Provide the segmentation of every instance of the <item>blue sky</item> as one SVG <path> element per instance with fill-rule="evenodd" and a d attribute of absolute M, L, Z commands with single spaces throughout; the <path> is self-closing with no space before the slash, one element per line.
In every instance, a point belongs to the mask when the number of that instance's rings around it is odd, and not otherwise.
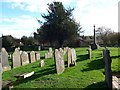
<path fill-rule="evenodd" d="M 36 18 L 40 19 L 41 21 L 45 21 L 44 20 L 41 16 L 41 14 L 46 13 L 47 11 L 46 9 L 48 8 L 47 3 L 50 3 L 54 1 L 58 1 L 62 2 L 65 7 L 68 8 L 68 7 L 75 8 L 73 15 L 77 22 L 81 22 L 80 23 L 82 27 L 84 31 L 85 29 L 84 35 L 93 35 L 93 27 L 94 23 L 96 25 L 96 29 L 99 27 L 104 26 L 111 29 L 116 32 L 118 31 L 118 1 L 120 0 L 0 0 L 0 35 L 12 35 L 13 37 L 20 38 L 24 35 L 27 36 L 31 36 L 33 32 L 35 32 L 40 26 L 37 21 Z"/>

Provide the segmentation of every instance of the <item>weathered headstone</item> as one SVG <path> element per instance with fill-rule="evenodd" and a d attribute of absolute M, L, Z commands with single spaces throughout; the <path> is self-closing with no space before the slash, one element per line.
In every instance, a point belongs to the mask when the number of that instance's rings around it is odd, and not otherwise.
<path fill-rule="evenodd" d="M 67 57 L 68 66 L 69 68 L 72 61 L 71 50 L 72 49 L 68 48 L 68 50 L 67 54 L 68 52 Z"/>
<path fill-rule="evenodd" d="M 111 66 L 112 61 L 110 55 L 110 51 L 108 49 L 104 49 L 103 52 L 103 57 L 105 64 L 105 81 L 107 82 L 109 90 L 110 89 L 112 89 L 112 79 Z"/>
<path fill-rule="evenodd" d="M 30 62 L 32 63 L 36 61 L 35 57 L 35 53 L 36 52 L 32 51 L 30 53 Z"/>
<path fill-rule="evenodd" d="M 71 64 L 75 65 L 76 67 L 76 58 L 77 60 L 76 56 L 76 52 L 74 48 L 71 49 L 72 59 Z"/>
<path fill-rule="evenodd" d="M 0 58 L 0 90 L 2 89 L 2 72 L 3 72 L 2 68 L 1 57 Z"/>
<path fill-rule="evenodd" d="M 88 50 L 88 58 L 91 59 L 92 55 L 92 49 L 90 47 Z"/>
<path fill-rule="evenodd" d="M 40 60 L 40 53 L 35 53 L 36 60 Z"/>
<path fill-rule="evenodd" d="M 21 58 L 22 66 L 25 65 L 29 64 L 29 62 L 28 53 L 24 51 L 23 51 L 21 55 Z"/>
<path fill-rule="evenodd" d="M 21 63 L 20 52 L 18 48 L 16 48 L 12 56 L 14 56 L 12 58 L 13 68 L 21 66 Z"/>
<path fill-rule="evenodd" d="M 61 52 L 57 50 L 59 49 L 55 49 L 55 55 L 54 59 L 55 57 L 56 68 L 57 74 L 60 74 L 64 72 L 65 67 L 64 62 L 64 58 L 63 53 L 59 53 Z"/>
<path fill-rule="evenodd" d="M 64 52 L 62 48 L 59 48 L 60 53 L 63 54 L 64 54 Z"/>
<path fill-rule="evenodd" d="M 1 50 L 1 54 L 2 64 L 3 71 L 6 71 L 11 69 L 11 66 L 9 65 L 8 58 L 8 54 L 6 50 L 4 49 L 6 48 L 2 48 Z"/>
<path fill-rule="evenodd" d="M 41 60 L 40 63 L 40 67 L 43 67 L 45 64 L 44 60 Z"/>

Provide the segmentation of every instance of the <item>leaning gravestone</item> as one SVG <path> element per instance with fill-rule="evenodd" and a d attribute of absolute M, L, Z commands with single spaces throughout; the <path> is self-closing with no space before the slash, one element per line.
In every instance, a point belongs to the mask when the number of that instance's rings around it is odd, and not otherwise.
<path fill-rule="evenodd" d="M 11 69 L 11 66 L 9 65 L 8 58 L 8 54 L 6 50 L 4 49 L 6 48 L 2 48 L 1 51 L 1 55 L 2 65 L 3 71 L 6 71 Z"/>
<path fill-rule="evenodd" d="M 40 53 L 35 53 L 36 60 L 40 60 Z"/>
<path fill-rule="evenodd" d="M 29 62 L 28 53 L 24 51 L 23 51 L 21 55 L 21 58 L 22 66 L 25 65 L 29 64 Z"/>
<path fill-rule="evenodd" d="M 30 62 L 32 63 L 36 61 L 35 56 L 35 52 L 33 51 L 31 52 L 30 53 Z"/>
<path fill-rule="evenodd" d="M 74 48 L 72 48 L 71 51 L 72 58 L 71 63 L 72 64 L 76 66 L 76 52 Z"/>
<path fill-rule="evenodd" d="M 63 53 L 59 53 L 61 52 L 57 50 L 59 49 L 55 49 L 55 54 L 54 59 L 55 57 L 56 68 L 57 74 L 59 74 L 63 73 L 65 68 L 64 63 L 64 58 Z"/>
<path fill-rule="evenodd" d="M 12 56 L 13 56 L 12 60 L 13 66 L 13 68 L 21 66 L 21 65 L 20 52 L 18 48 L 16 48 Z"/>
<path fill-rule="evenodd" d="M 68 50 L 67 55 L 68 67 L 70 67 L 72 57 L 71 54 L 71 49 L 69 47 Z"/>
<path fill-rule="evenodd" d="M 103 57 L 105 64 L 105 81 L 107 82 L 109 90 L 110 89 L 112 89 L 112 76 L 111 65 L 112 61 L 110 56 L 110 52 L 107 48 L 103 50 Z"/>

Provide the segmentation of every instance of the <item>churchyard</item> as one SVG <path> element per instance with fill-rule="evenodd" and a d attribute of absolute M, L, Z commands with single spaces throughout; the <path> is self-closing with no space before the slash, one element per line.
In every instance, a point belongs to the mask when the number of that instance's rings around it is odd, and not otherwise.
<path fill-rule="evenodd" d="M 35 60 L 35 58 L 34 57 L 33 61 L 27 60 L 31 62 L 27 62 L 24 64 L 20 66 L 21 65 L 17 65 L 11 68 L 11 70 L 4 71 L 2 74 L 2 76 L 3 84 L 9 82 L 7 81 L 14 82 L 14 83 L 10 85 L 13 88 L 87 88 L 107 88 L 107 84 L 105 82 L 105 73 L 104 66 L 105 68 L 105 63 L 103 59 L 103 51 L 104 47 L 100 47 L 99 49 L 94 50 L 91 52 L 90 52 L 89 47 L 80 47 L 72 49 L 72 46 L 70 51 L 70 49 L 69 48 L 67 52 L 66 49 L 67 48 L 56 50 L 50 50 L 52 49 L 36 51 L 35 52 L 27 51 L 29 54 L 28 53 L 29 59 L 31 53 L 35 53 L 40 54 L 40 56 L 39 60 Z M 110 51 L 110 56 L 112 60 L 111 66 L 112 72 L 112 74 L 118 73 L 118 57 L 119 59 L 118 52 L 118 48 L 116 47 L 108 47 L 108 48 Z M 32 75 L 18 82 L 16 82 L 17 78 L 15 77 L 14 76 L 18 74 L 25 73 L 29 73 L 32 72 Z M 12 66 L 12 59 L 13 61 L 15 60 L 11 58 L 10 54 L 13 54 L 13 52 L 8 52 L 9 56 L 9 65 Z M 31 56 L 31 58 L 33 58 L 35 54 Z M 75 53 L 73 53 L 69 52 L 71 51 Z M 88 53 L 90 53 L 91 54 L 89 56 Z"/>

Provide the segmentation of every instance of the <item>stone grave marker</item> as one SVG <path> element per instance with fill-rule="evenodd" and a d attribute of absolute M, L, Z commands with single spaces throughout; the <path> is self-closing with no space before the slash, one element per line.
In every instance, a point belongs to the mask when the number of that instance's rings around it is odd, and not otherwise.
<path fill-rule="evenodd" d="M 68 67 L 70 67 L 71 62 L 72 64 L 72 59 L 71 50 L 72 49 L 68 48 L 67 57 Z"/>
<path fill-rule="evenodd" d="M 0 59 L 0 90 L 2 90 L 2 71 L 3 73 L 2 67 L 1 56 Z"/>
<path fill-rule="evenodd" d="M 71 51 L 72 59 L 71 64 L 75 65 L 76 67 L 76 52 L 74 48 L 72 48 Z"/>
<path fill-rule="evenodd" d="M 35 53 L 36 60 L 40 60 L 40 53 Z"/>
<path fill-rule="evenodd" d="M 63 53 L 62 53 L 59 51 L 57 50 L 59 49 L 55 49 L 55 54 L 54 59 L 55 57 L 56 68 L 57 74 L 60 74 L 64 72 L 65 68 L 64 62 L 64 58 Z"/>
<path fill-rule="evenodd" d="M 110 56 L 110 52 L 107 48 L 103 50 L 103 57 L 105 64 L 105 80 L 107 83 L 109 89 L 113 88 L 112 87 L 112 75 L 111 66 L 112 60 Z"/>
<path fill-rule="evenodd" d="M 28 53 L 24 51 L 23 51 L 21 55 L 21 58 L 22 66 L 25 65 L 29 64 L 29 60 Z"/>
<path fill-rule="evenodd" d="M 32 63 L 36 61 L 35 57 L 35 53 L 36 52 L 32 51 L 30 53 L 30 62 Z"/>
<path fill-rule="evenodd" d="M 88 58 L 91 59 L 92 55 L 92 49 L 90 47 L 88 50 Z"/>
<path fill-rule="evenodd" d="M 6 48 L 2 48 L 1 50 L 1 54 L 2 64 L 3 71 L 11 70 L 11 66 L 9 65 L 8 58 L 8 54 L 6 50 L 4 49 Z"/>
<path fill-rule="evenodd" d="M 13 69 L 14 68 L 21 66 L 21 63 L 20 52 L 18 48 L 16 48 L 12 56 Z"/>
<path fill-rule="evenodd" d="M 40 63 L 40 67 L 43 67 L 45 64 L 44 60 L 41 60 Z"/>
<path fill-rule="evenodd" d="M 41 46 L 38 46 L 38 50 L 40 51 L 41 50 Z"/>

